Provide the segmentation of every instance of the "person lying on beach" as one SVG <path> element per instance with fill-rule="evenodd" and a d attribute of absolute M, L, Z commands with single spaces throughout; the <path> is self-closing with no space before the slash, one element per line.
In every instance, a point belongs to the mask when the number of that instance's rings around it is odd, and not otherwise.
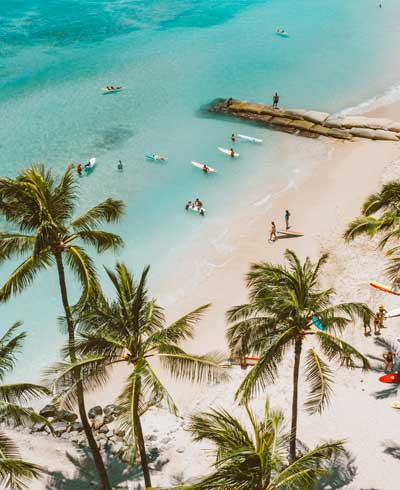
<path fill-rule="evenodd" d="M 387 351 L 389 352 L 384 352 L 382 356 L 385 362 L 384 367 L 384 371 L 387 373 L 389 373 L 393 371 L 395 353 L 391 351 Z"/>
<path fill-rule="evenodd" d="M 235 153 L 233 149 L 232 147 L 230 150 L 230 155 L 233 159 L 235 155 Z"/>
<path fill-rule="evenodd" d="M 209 170 L 208 166 L 204 164 L 202 170 L 204 171 L 202 172 L 208 173 L 209 171 Z"/>
<path fill-rule="evenodd" d="M 277 239 L 276 230 L 276 226 L 274 222 L 272 220 L 271 224 L 271 228 L 269 241 L 276 241 Z"/>

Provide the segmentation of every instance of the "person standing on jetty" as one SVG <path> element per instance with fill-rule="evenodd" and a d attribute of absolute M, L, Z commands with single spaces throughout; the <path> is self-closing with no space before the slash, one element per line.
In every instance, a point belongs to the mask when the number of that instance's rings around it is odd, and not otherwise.
<path fill-rule="evenodd" d="M 271 224 L 271 228 L 269 241 L 276 241 L 277 239 L 276 230 L 276 226 L 274 222 L 272 220 Z"/>
<path fill-rule="evenodd" d="M 285 213 L 285 217 L 286 231 L 288 231 L 290 227 L 289 224 L 290 214 L 289 210 L 286 210 Z"/>
<path fill-rule="evenodd" d="M 278 109 L 279 97 L 278 93 L 276 91 L 275 94 L 273 97 L 273 109 Z"/>

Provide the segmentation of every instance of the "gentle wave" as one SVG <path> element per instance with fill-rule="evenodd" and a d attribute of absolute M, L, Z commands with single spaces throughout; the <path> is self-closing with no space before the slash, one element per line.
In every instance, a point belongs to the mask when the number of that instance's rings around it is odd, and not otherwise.
<path fill-rule="evenodd" d="M 398 101 L 400 100 L 400 85 L 396 85 L 391 87 L 385 92 L 383 94 L 377 95 L 359 104 L 345 109 L 337 113 L 338 116 L 344 116 L 356 114 L 362 114 Z"/>

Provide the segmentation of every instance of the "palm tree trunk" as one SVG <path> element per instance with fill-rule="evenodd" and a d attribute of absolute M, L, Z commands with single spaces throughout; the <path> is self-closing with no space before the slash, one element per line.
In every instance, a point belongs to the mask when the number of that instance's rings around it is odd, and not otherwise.
<path fill-rule="evenodd" d="M 132 415 L 134 428 L 134 435 L 138 446 L 141 463 L 145 484 L 146 489 L 151 487 L 151 480 L 144 439 L 142 427 L 139 412 L 140 381 L 138 378 L 135 384 L 135 388 L 132 411 L 133 411 Z"/>
<path fill-rule="evenodd" d="M 298 407 L 298 392 L 299 372 L 301 356 L 302 344 L 302 340 L 297 338 L 295 345 L 295 358 L 293 374 L 293 385 L 292 408 L 291 428 L 290 437 L 290 441 L 289 458 L 291 463 L 295 461 L 296 457 L 296 449 L 297 429 Z"/>
<path fill-rule="evenodd" d="M 111 488 L 105 466 L 88 420 L 84 400 L 84 395 L 82 383 L 79 381 L 80 377 L 80 373 L 78 369 L 74 373 L 75 380 L 77 381 L 77 390 L 78 408 L 81 420 L 87 440 L 93 456 L 95 464 L 100 480 L 102 490 L 111 490 Z M 69 304 L 66 285 L 64 268 L 61 253 L 56 253 L 55 256 L 57 265 L 61 295 L 67 323 L 69 355 L 71 362 L 76 362 L 75 341 L 75 331 L 71 311 Z"/>

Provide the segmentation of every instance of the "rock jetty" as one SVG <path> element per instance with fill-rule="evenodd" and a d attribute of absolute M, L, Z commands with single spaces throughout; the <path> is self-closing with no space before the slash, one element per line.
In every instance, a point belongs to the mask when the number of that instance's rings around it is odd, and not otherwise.
<path fill-rule="evenodd" d="M 356 138 L 361 138 L 396 142 L 400 140 L 400 123 L 383 118 L 374 118 L 363 116 L 335 116 L 326 112 L 298 109 L 289 109 L 283 108 L 275 109 L 271 106 L 267 105 L 233 99 L 216 99 L 207 108 L 207 112 L 235 117 L 258 123 L 270 128 L 307 137 L 316 138 L 323 136 L 352 141 Z"/>

